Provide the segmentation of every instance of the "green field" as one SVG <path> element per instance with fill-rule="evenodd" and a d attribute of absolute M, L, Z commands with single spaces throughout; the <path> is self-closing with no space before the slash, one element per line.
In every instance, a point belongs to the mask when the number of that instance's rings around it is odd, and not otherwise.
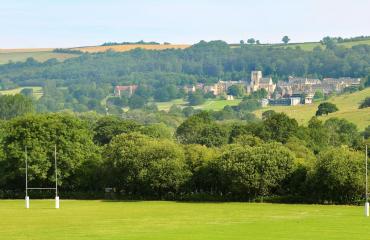
<path fill-rule="evenodd" d="M 209 110 L 213 110 L 217 111 L 218 110 L 222 110 L 226 105 L 233 106 L 238 105 L 241 101 L 241 99 L 230 100 L 210 99 L 204 103 L 200 105 L 196 106 L 193 107 L 196 109 Z M 177 105 L 181 107 L 186 107 L 188 103 L 182 99 L 177 99 L 167 102 L 156 102 L 155 104 L 157 105 L 159 110 L 161 110 L 168 111 L 172 105 Z"/>
<path fill-rule="evenodd" d="M 14 89 L 6 90 L 0 90 L 0 95 L 13 95 L 18 94 L 23 90 L 21 89 L 27 88 L 31 88 L 33 89 L 34 97 L 37 99 L 41 98 L 43 95 L 43 91 L 42 87 L 36 86 L 31 86 L 27 87 L 19 87 Z"/>
<path fill-rule="evenodd" d="M 319 118 L 324 120 L 333 117 L 337 117 L 346 119 L 356 124 L 361 131 L 370 124 L 370 108 L 358 109 L 360 102 L 364 100 L 366 97 L 370 97 L 370 87 L 364 90 L 350 94 L 346 94 L 333 97 L 327 101 L 336 104 L 340 111 Z M 257 116 L 261 117 L 262 112 L 269 110 L 274 110 L 278 112 L 284 112 L 289 116 L 296 119 L 300 124 L 307 124 L 310 119 L 314 116 L 317 109 L 319 103 L 313 103 L 315 104 L 292 106 L 272 106 L 264 108 L 255 112 Z"/>
<path fill-rule="evenodd" d="M 337 240 L 368 240 L 370 236 L 370 218 L 364 218 L 363 207 L 351 206 L 294 205 L 250 203 L 188 203 L 166 202 L 121 202 L 99 201 L 81 201 L 71 200 L 61 201 L 61 209 L 53 209 L 53 200 L 31 200 L 31 209 L 24 209 L 24 200 L 0 200 L 0 239 L 9 240 L 81 240 L 85 239 L 114 240 L 165 240 L 169 239 L 194 240 L 207 240 L 243 239 L 262 240 L 270 239 L 277 240 L 310 240 L 314 239 Z"/>
<path fill-rule="evenodd" d="M 38 61 L 43 62 L 49 59 L 55 58 L 61 61 L 63 61 L 69 58 L 75 57 L 79 56 L 77 54 L 57 53 L 55 53 L 51 51 L 42 51 L 38 52 L 0 52 L 0 64 L 5 64 L 9 62 L 10 61 L 17 62 L 21 62 L 26 60 L 26 59 L 31 57 Z"/>
<path fill-rule="evenodd" d="M 286 45 L 279 45 L 282 47 L 290 47 L 294 48 L 294 47 L 298 46 L 303 50 L 308 51 L 312 51 L 315 47 L 319 46 L 323 48 L 325 48 L 326 47 L 319 42 L 308 42 L 306 43 L 293 43 Z M 343 46 L 347 48 L 350 48 L 354 46 L 363 44 L 370 45 L 370 39 L 366 39 L 368 40 L 356 41 L 352 41 L 348 42 L 338 43 L 339 46 Z"/>

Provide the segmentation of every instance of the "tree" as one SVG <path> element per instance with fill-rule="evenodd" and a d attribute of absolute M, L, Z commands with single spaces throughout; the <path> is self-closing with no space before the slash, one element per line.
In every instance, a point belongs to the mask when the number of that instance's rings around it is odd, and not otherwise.
<path fill-rule="evenodd" d="M 226 127 L 216 123 L 211 119 L 211 115 L 207 112 L 201 112 L 190 117 L 186 120 L 177 128 L 176 132 L 176 136 L 179 142 L 186 144 L 200 144 L 205 145 L 209 147 L 216 146 L 220 146 L 227 143 L 228 139 L 228 131 Z"/>
<path fill-rule="evenodd" d="M 351 202 L 362 197 L 364 190 L 364 171 L 363 154 L 352 150 L 347 147 L 333 147 L 321 152 L 318 157 L 318 160 L 314 168 L 314 174 L 312 177 L 313 187 L 309 195 L 315 195 L 317 199 L 333 201 L 343 203 Z"/>
<path fill-rule="evenodd" d="M 28 97 L 32 98 L 34 93 L 33 88 L 23 88 L 20 93 L 21 94 Z"/>
<path fill-rule="evenodd" d="M 230 145 L 225 148 L 217 163 L 222 178 L 223 186 L 225 192 L 230 192 L 245 199 L 245 197 L 250 198 L 260 196 L 265 196 L 271 194 L 276 193 L 281 183 L 293 170 L 293 156 L 289 150 L 280 144 L 274 143 L 269 143 L 254 147 L 235 145 Z"/>
<path fill-rule="evenodd" d="M 326 37 L 324 37 L 321 42 L 322 42 L 322 44 L 326 46 L 329 49 L 334 49 L 336 47 L 337 41 L 337 40 L 328 36 Z"/>
<path fill-rule="evenodd" d="M 370 137 L 370 125 L 364 130 L 363 135 L 365 139 L 369 139 Z"/>
<path fill-rule="evenodd" d="M 86 122 L 69 115 L 57 114 L 45 114 L 41 115 L 28 115 L 23 117 L 19 117 L 9 121 L 6 127 L 6 133 L 2 140 L 3 146 L 4 160 L 0 162 L 2 171 L 1 178 L 5 180 L 8 189 L 24 189 L 24 173 L 25 169 L 24 160 L 25 149 L 27 146 L 29 168 L 28 170 L 29 182 L 37 186 L 46 186 L 55 181 L 54 170 L 54 146 L 57 145 L 58 173 L 58 184 L 63 186 L 64 189 L 75 190 L 86 166 L 93 162 L 100 161 L 98 149 L 93 142 L 93 135 Z"/>
<path fill-rule="evenodd" d="M 318 116 L 325 115 L 323 114 L 328 115 L 330 113 L 332 113 L 338 111 L 338 109 L 336 105 L 332 103 L 328 102 L 323 102 L 325 103 L 321 103 L 318 107 L 318 110 L 317 110 L 315 115 Z"/>
<path fill-rule="evenodd" d="M 187 180 L 190 174 L 186 167 L 183 149 L 172 141 L 164 139 L 156 139 L 137 133 L 131 133 L 129 134 L 122 134 L 114 137 L 105 150 L 103 154 L 107 162 L 107 168 L 110 174 L 109 183 L 121 190 L 124 190 L 127 194 L 153 196 L 160 198 L 165 194 L 171 192 L 176 193 Z"/>
<path fill-rule="evenodd" d="M 100 145 L 104 145 L 109 143 L 114 136 L 124 133 L 128 133 L 136 131 L 139 131 L 141 125 L 136 122 L 129 120 L 123 120 L 113 116 L 107 116 L 99 119 L 98 120 L 94 128 L 94 142 Z"/>
<path fill-rule="evenodd" d="M 315 93 L 313 98 L 315 102 L 316 101 L 323 100 L 324 98 L 324 94 L 322 90 L 317 90 Z"/>
<path fill-rule="evenodd" d="M 203 104 L 205 101 L 205 99 L 203 93 L 199 90 L 197 90 L 197 91 L 193 93 L 189 93 L 188 98 L 189 104 L 192 106 Z"/>
<path fill-rule="evenodd" d="M 256 40 L 253 38 L 251 38 L 247 40 L 247 43 L 251 44 L 255 44 Z"/>
<path fill-rule="evenodd" d="M 367 97 L 361 104 L 359 108 L 362 109 L 362 108 L 366 108 L 370 107 L 370 97 Z"/>
<path fill-rule="evenodd" d="M 144 98 L 140 96 L 136 95 L 133 95 L 129 100 L 129 105 L 130 109 L 134 109 L 143 108 L 146 102 Z"/>
<path fill-rule="evenodd" d="M 240 85 L 233 85 L 231 86 L 227 89 L 227 93 L 232 96 L 240 98 L 244 96 L 245 92 L 245 90 L 244 86 Z"/>
<path fill-rule="evenodd" d="M 20 94 L 17 94 L 13 96 L 11 95 L 0 95 L 0 119 L 4 120 L 13 118 L 17 116 L 21 116 L 30 113 L 34 112 L 34 106 L 31 98 L 25 96 Z"/>
<path fill-rule="evenodd" d="M 282 42 L 285 44 L 288 44 L 290 40 L 291 39 L 287 36 L 285 36 L 282 38 Z"/>
<path fill-rule="evenodd" d="M 326 130 L 328 134 L 327 138 L 330 145 L 335 146 L 347 145 L 355 149 L 360 146 L 361 142 L 361 139 L 360 134 L 357 130 L 357 126 L 354 124 L 344 119 L 334 118 L 330 118 L 324 123 L 324 127 Z"/>
<path fill-rule="evenodd" d="M 273 113 L 265 118 L 263 122 L 263 131 L 259 133 L 262 139 L 267 140 L 274 140 L 280 142 L 285 143 L 288 139 L 296 134 L 298 130 L 298 124 L 296 120 L 288 117 L 285 113 L 277 113 L 273 114 Z"/>

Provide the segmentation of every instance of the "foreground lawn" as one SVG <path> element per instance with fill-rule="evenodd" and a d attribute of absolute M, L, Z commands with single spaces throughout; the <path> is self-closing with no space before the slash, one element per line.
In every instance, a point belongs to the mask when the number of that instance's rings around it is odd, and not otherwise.
<path fill-rule="evenodd" d="M 71 200 L 61 201 L 61 209 L 53 209 L 54 202 L 50 200 L 31 200 L 31 209 L 25 209 L 23 200 L 0 200 L 0 239 L 23 239 L 52 240 L 65 239 L 71 240 L 78 239 L 155 239 L 162 240 L 171 239 L 198 240 L 209 239 L 272 239 L 276 240 L 299 239 L 370 239 L 370 219 L 363 217 L 363 207 L 347 206 L 293 205 L 269 204 L 231 203 L 187 203 L 165 202 L 115 202 L 93 201 L 79 201 Z"/>

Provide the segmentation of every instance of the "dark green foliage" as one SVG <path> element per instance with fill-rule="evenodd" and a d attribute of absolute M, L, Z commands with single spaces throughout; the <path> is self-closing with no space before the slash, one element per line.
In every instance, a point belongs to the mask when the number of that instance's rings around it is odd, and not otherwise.
<path fill-rule="evenodd" d="M 296 120 L 288 117 L 286 114 L 282 113 L 276 113 L 268 116 L 264 119 L 263 124 L 263 131 L 257 134 L 260 134 L 256 136 L 261 136 L 262 139 L 268 140 L 272 140 L 284 143 L 292 136 L 293 136 L 297 133 L 298 129 L 298 124 Z"/>
<path fill-rule="evenodd" d="M 338 109 L 335 104 L 328 102 L 323 102 L 325 103 L 321 103 L 318 107 L 318 110 L 316 112 L 316 116 L 327 115 L 330 113 L 332 113 L 338 111 Z"/>
<path fill-rule="evenodd" d="M 34 110 L 34 106 L 31 98 L 25 96 L 20 94 L 17 94 L 13 96 L 11 95 L 3 95 L 5 96 L 0 95 L 0 119 L 4 120 L 13 118 L 17 116 L 21 116 L 28 113 L 32 113 Z"/>
<path fill-rule="evenodd" d="M 326 150 L 319 154 L 317 163 L 315 165 L 314 170 L 314 174 L 312 177 L 313 184 L 312 195 L 316 195 L 316 197 L 322 201 L 326 200 L 330 200 L 344 203 L 353 201 L 362 197 L 364 190 L 364 155 L 358 152 L 353 151 L 345 147 L 339 147 Z"/>
<path fill-rule="evenodd" d="M 369 139 L 370 137 L 370 125 L 364 130 L 363 135 L 365 139 Z"/>
<path fill-rule="evenodd" d="M 33 89 L 31 88 L 23 88 L 20 93 L 21 94 L 28 97 L 32 98 L 34 93 Z"/>
<path fill-rule="evenodd" d="M 245 94 L 245 89 L 243 85 L 233 85 L 231 86 L 227 89 L 228 96 L 229 95 L 231 95 L 235 97 L 240 98 L 244 96 Z"/>
<path fill-rule="evenodd" d="M 273 143 L 269 143 L 253 147 L 234 145 L 230 145 L 222 154 L 217 164 L 223 177 L 223 186 L 229 191 L 236 195 L 249 197 L 264 196 L 275 193 L 278 189 L 281 182 L 293 171 L 293 156 L 289 150 L 279 144 Z"/>
<path fill-rule="evenodd" d="M 197 91 L 193 93 L 189 93 L 188 97 L 189 105 L 194 106 L 202 104 L 206 101 L 205 100 L 203 93 L 201 91 L 197 90 Z"/>
<path fill-rule="evenodd" d="M 179 126 L 176 131 L 176 136 L 179 142 L 186 144 L 200 144 L 205 145 L 210 147 L 213 146 L 220 146 L 227 143 L 228 139 L 228 130 L 226 127 L 216 123 L 211 119 L 211 115 L 207 112 L 202 112 L 197 114 L 190 117 Z"/>
<path fill-rule="evenodd" d="M 285 44 L 288 44 L 290 40 L 291 39 L 287 36 L 285 36 L 282 38 L 282 42 Z"/>
<path fill-rule="evenodd" d="M 113 116 L 109 116 L 107 117 L 103 117 L 98 120 L 94 129 L 95 134 L 94 137 L 94 142 L 98 144 L 103 145 L 108 144 L 114 136 L 124 133 L 127 133 L 139 130 L 140 126 L 139 124 L 133 121 L 119 119 L 119 118 Z"/>
<path fill-rule="evenodd" d="M 154 139 L 147 136 L 136 133 L 124 134 L 116 136 L 106 148 L 103 155 L 107 161 L 107 168 L 110 174 L 109 183 L 123 190 L 128 194 L 156 195 L 160 197 L 165 193 L 170 191 L 177 192 L 181 186 L 185 183 L 190 174 L 187 169 L 185 164 L 184 153 L 181 147 L 174 143 L 168 140 L 164 140 Z"/>
<path fill-rule="evenodd" d="M 30 115 L 23 117 L 14 119 L 8 122 L 5 127 L 6 133 L 2 140 L 2 145 L 4 157 L 1 162 L 1 177 L 0 184 L 4 184 L 9 188 L 24 189 L 24 169 L 25 171 L 24 153 L 26 146 L 28 151 L 29 173 L 29 180 L 32 185 L 40 186 L 51 185 L 54 181 L 54 146 L 57 145 L 59 184 L 63 185 L 63 189 L 74 189 L 76 181 L 80 180 L 79 171 L 90 161 L 98 161 L 100 157 L 98 149 L 94 144 L 92 140 L 92 133 L 89 129 L 86 123 L 74 117 L 68 115 L 49 114 L 45 115 Z"/>
<path fill-rule="evenodd" d="M 317 90 L 314 95 L 313 99 L 314 101 L 323 100 L 324 98 L 324 94 L 321 90 Z"/>
<path fill-rule="evenodd" d="M 364 108 L 370 107 L 370 97 L 367 97 L 361 104 L 359 108 L 361 109 Z"/>

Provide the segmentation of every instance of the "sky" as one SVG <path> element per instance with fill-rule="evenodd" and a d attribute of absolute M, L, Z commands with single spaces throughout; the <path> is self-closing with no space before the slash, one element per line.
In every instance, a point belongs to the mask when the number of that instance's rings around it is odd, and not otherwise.
<path fill-rule="evenodd" d="M 252 37 L 259 40 L 263 43 L 272 43 L 281 42 L 281 38 L 285 35 L 289 36 L 293 42 L 318 41 L 326 36 L 333 36 L 350 37 L 364 35 L 370 35 L 370 0 L 364 0 L 218 0 L 131 0 L 15 0 L 0 0 L 0 48 L 30 48 L 53 47 L 69 47 L 99 45 L 105 42 L 134 42 L 142 40 L 149 41 L 192 44 L 204 40 L 223 40 L 233 44 Z"/>

